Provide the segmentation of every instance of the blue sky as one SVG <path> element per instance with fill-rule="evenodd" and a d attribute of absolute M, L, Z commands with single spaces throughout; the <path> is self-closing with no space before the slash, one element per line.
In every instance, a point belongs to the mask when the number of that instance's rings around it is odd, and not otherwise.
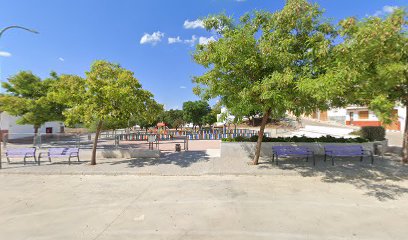
<path fill-rule="evenodd" d="M 202 29 L 197 19 L 209 15 L 223 12 L 238 17 L 247 11 L 258 10 L 276 11 L 283 7 L 285 0 L 132 0 L 24 0 L 0 0 L 1 11 L 0 16 L 0 28 L 16 24 L 37 30 L 41 33 L 37 35 L 19 30 L 11 30 L 5 33 L 0 41 L 0 77 L 2 81 L 21 70 L 29 70 L 41 77 L 47 77 L 52 70 L 60 74 L 75 74 L 83 76 L 94 60 L 102 59 L 118 63 L 133 71 L 145 89 L 151 90 L 158 102 L 165 104 L 166 108 L 180 108 L 184 101 L 199 99 L 192 93 L 191 77 L 205 72 L 203 68 L 193 62 L 191 56 L 195 44 L 210 38 L 211 34 Z M 350 16 L 364 17 L 368 15 L 382 15 L 392 10 L 392 6 L 408 6 L 408 0 L 321 0 L 316 2 L 326 10 L 325 16 L 336 22 L 340 19 Z"/>

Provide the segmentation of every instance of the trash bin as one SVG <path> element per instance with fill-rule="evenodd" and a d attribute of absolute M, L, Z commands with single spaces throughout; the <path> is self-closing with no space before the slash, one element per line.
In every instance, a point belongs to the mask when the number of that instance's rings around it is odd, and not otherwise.
<path fill-rule="evenodd" d="M 179 144 L 175 144 L 175 151 L 177 152 L 181 152 L 181 145 Z"/>

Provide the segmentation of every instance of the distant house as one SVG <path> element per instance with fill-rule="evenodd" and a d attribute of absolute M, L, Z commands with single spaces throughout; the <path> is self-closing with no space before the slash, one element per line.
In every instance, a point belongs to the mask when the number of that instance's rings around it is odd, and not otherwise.
<path fill-rule="evenodd" d="M 347 113 L 346 116 L 346 125 L 363 126 L 382 126 L 382 123 L 375 114 L 375 113 L 371 111 L 366 107 L 351 106 L 346 109 Z M 388 125 L 383 125 L 387 130 L 391 130 L 402 131 L 404 130 L 406 115 L 406 111 L 404 107 L 395 107 L 393 111 L 394 119 L 392 123 Z"/>
<path fill-rule="evenodd" d="M 343 108 L 334 108 L 326 111 L 322 111 L 318 110 L 313 113 L 309 116 L 310 118 L 322 121 L 329 121 L 345 124 L 347 110 Z"/>
<path fill-rule="evenodd" d="M 332 109 L 325 111 L 319 111 L 319 110 L 307 117 L 321 121 L 330 121 L 352 126 L 382 126 L 382 123 L 375 114 L 374 112 L 369 110 L 368 107 L 360 106 L 350 106 L 346 108 L 338 108 Z M 388 125 L 384 125 L 387 130 L 404 131 L 404 125 L 406 117 L 406 111 L 404 107 L 396 106 L 393 112 L 395 119 L 392 123 Z"/>
<path fill-rule="evenodd" d="M 20 125 L 16 123 L 19 117 L 13 116 L 5 112 L 0 112 L 0 126 L 2 134 L 7 134 L 8 139 L 15 139 L 33 136 L 34 132 L 34 125 Z M 47 122 L 38 129 L 38 133 L 44 134 L 47 133 L 51 134 L 54 133 L 64 133 L 64 126 L 63 122 L 54 121 L 52 122 Z"/>

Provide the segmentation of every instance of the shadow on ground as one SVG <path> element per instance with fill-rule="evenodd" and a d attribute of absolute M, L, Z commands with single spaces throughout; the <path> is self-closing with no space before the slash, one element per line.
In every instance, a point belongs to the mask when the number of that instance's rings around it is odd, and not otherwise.
<path fill-rule="evenodd" d="M 307 162 L 303 159 L 290 158 L 279 162 L 279 166 L 277 166 L 266 159 L 265 158 L 257 168 L 261 169 L 277 168 L 286 171 L 295 171 L 304 177 L 312 177 L 321 176 L 323 182 L 332 183 L 346 183 L 351 184 L 360 189 L 366 191 L 366 195 L 374 197 L 381 201 L 394 200 L 408 193 L 408 188 L 401 186 L 400 182 L 408 180 L 408 166 L 404 165 L 397 161 L 390 159 L 398 159 L 398 156 L 388 156 L 383 159 L 376 156 L 374 165 L 371 165 L 369 158 L 360 163 L 359 158 L 348 158 L 336 159 L 333 167 L 330 161 L 324 162 L 322 157 L 316 158 L 316 166 L 313 166 L 312 161 Z"/>
<path fill-rule="evenodd" d="M 124 163 L 128 164 L 128 167 L 142 167 L 151 166 L 164 165 L 169 164 L 176 165 L 183 168 L 189 167 L 195 163 L 201 162 L 205 162 L 209 161 L 210 157 L 206 153 L 206 151 L 184 151 L 180 152 L 162 152 L 160 158 L 133 159 L 121 161 L 116 161 L 111 163 L 111 165 L 124 164 Z"/>

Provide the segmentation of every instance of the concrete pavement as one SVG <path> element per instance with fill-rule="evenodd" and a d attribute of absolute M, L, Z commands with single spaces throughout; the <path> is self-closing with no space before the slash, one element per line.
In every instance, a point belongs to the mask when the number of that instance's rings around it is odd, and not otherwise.
<path fill-rule="evenodd" d="M 122 176 L 66 176 L 0 175 L 1 186 L 0 191 L 0 238 L 9 240 L 30 239 L 94 239 L 102 240 L 115 239 L 323 239 L 368 239 L 372 240 L 405 239 L 408 233 L 406 226 L 406 217 L 408 213 L 408 199 L 406 194 L 397 195 L 394 200 L 381 200 L 370 195 L 360 188 L 345 182 L 328 182 L 320 177 L 278 176 L 210 176 L 188 177 Z M 408 182 L 390 178 L 387 182 L 398 188 L 408 188 Z"/>

